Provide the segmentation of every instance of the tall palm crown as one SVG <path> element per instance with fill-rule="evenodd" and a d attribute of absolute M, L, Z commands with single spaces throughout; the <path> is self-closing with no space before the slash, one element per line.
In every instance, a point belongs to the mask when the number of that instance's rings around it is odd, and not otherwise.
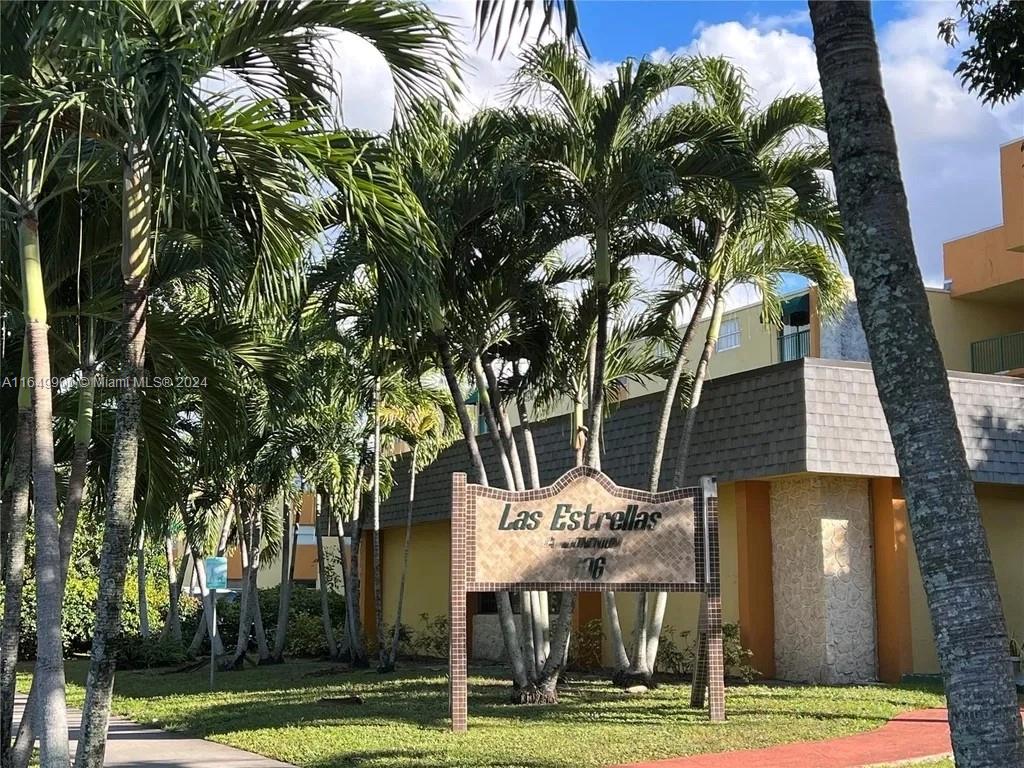
<path fill-rule="evenodd" d="M 815 281 L 819 285 L 822 312 L 827 316 L 838 310 L 845 298 L 845 284 L 836 258 L 843 239 L 837 204 L 824 179 L 830 165 L 828 148 L 818 136 L 825 115 L 819 98 L 808 94 L 783 95 L 763 107 L 755 104 L 742 72 L 723 58 L 699 59 L 703 75 L 694 106 L 726 136 L 733 155 L 754 173 L 747 184 L 735 185 L 711 179 L 675 203 L 663 222 L 679 241 L 678 250 L 694 268 L 698 284 L 706 285 L 714 301 L 703 352 L 697 366 L 689 410 L 681 436 L 673 482 L 680 484 L 684 479 L 686 460 L 707 365 L 716 345 L 727 289 L 740 282 L 751 282 L 762 291 L 765 323 L 779 324 L 781 316 L 779 289 L 782 273 L 796 273 Z M 658 467 L 651 469 L 656 480 Z"/>
<path fill-rule="evenodd" d="M 694 105 L 727 136 L 730 145 L 756 174 L 756 180 L 741 187 L 709 179 L 687 196 L 686 205 L 668 218 L 667 225 L 689 239 L 693 222 L 703 229 L 705 253 L 699 254 L 711 281 L 727 280 L 733 243 L 754 242 L 766 245 L 805 239 L 833 251 L 842 245 L 842 231 L 835 200 L 824 178 L 830 167 L 828 147 L 818 135 L 824 126 L 824 112 L 819 97 L 802 93 L 780 96 L 763 107 L 755 103 L 742 71 L 723 58 L 706 58 L 698 61 L 703 74 Z M 738 273 L 750 272 L 750 265 L 738 268 Z"/>
<path fill-rule="evenodd" d="M 528 50 L 511 88 L 512 97 L 520 103 L 529 98 L 541 99 L 542 109 L 517 108 L 508 117 L 523 141 L 523 154 L 533 166 L 535 188 L 547 190 L 561 205 L 575 211 L 582 232 L 593 237 L 595 298 L 597 304 L 594 354 L 595 381 L 591 393 L 588 426 L 587 463 L 599 466 L 598 434 L 603 406 L 604 356 L 607 343 L 608 291 L 612 281 L 612 254 L 620 251 L 609 243 L 613 232 L 628 232 L 653 218 L 662 199 L 699 176 L 730 180 L 738 170 L 718 125 L 699 110 L 680 105 L 658 112 L 657 107 L 675 88 L 700 86 L 704 72 L 690 59 L 674 59 L 664 63 L 628 60 L 620 64 L 613 79 L 601 86 L 595 85 L 587 64 L 567 44 L 555 43 Z"/>

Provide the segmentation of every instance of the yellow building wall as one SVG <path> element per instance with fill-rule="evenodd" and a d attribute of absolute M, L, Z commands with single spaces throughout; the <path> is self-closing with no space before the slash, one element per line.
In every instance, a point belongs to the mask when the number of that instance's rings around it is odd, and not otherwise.
<path fill-rule="evenodd" d="M 294 578 L 298 581 L 304 581 L 315 580 L 319 587 L 317 556 L 315 544 L 299 544 L 295 554 Z M 271 560 L 261 557 L 261 568 L 257 575 L 257 585 L 259 589 L 271 588 L 280 584 L 280 556 Z M 340 570 L 340 545 L 336 535 L 323 538 L 323 548 L 328 569 L 338 572 L 339 576 L 335 580 L 335 584 L 341 585 Z"/>
<path fill-rule="evenodd" d="M 1024 640 L 1024 523 L 1024 489 L 979 485 L 977 491 L 983 522 L 990 547 L 1004 613 L 1011 636 Z M 910 575 L 911 632 L 913 654 L 913 672 L 921 674 L 934 674 L 940 671 L 928 609 L 915 551 L 911 545 L 908 562 Z"/>
<path fill-rule="evenodd" d="M 402 623 L 410 627 L 415 631 L 423 626 L 420 614 L 427 613 L 431 618 L 448 614 L 448 596 L 450 549 L 450 525 L 447 520 L 414 525 L 412 532 L 408 576 L 406 581 Z M 394 624 L 402 567 L 405 533 L 404 526 L 382 529 L 383 569 L 383 606 L 385 623 L 390 626 Z M 362 589 L 372 589 L 372 585 L 364 585 Z M 364 535 L 371 536 L 371 531 L 364 531 Z"/>
<path fill-rule="evenodd" d="M 721 559 L 720 568 L 722 591 L 723 622 L 736 623 L 739 617 L 737 543 L 734 483 L 719 484 L 719 534 Z M 669 593 L 665 617 L 665 628 L 669 627 L 676 632 L 689 631 L 684 642 L 691 643 L 695 642 L 700 600 L 700 595 L 692 593 Z M 637 593 L 616 593 L 616 603 L 626 648 L 631 651 L 638 601 Z M 614 661 L 611 648 L 609 622 L 605 615 L 602 649 L 603 665 L 612 666 Z"/>
<path fill-rule="evenodd" d="M 977 341 L 1024 329 L 1024 308 L 951 297 L 950 293 L 940 289 L 927 289 L 927 296 L 933 324 L 946 368 L 955 371 L 971 371 L 971 343 Z"/>

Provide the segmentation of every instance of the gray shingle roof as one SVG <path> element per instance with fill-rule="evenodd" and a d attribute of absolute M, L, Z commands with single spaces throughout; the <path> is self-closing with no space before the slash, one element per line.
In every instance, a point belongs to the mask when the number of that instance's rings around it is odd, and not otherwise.
<path fill-rule="evenodd" d="M 714 474 L 723 482 L 808 471 L 833 474 L 892 477 L 899 475 L 869 364 L 808 358 L 731 375 L 707 383 L 696 424 L 686 485 L 695 485 L 702 474 Z M 1006 377 L 950 373 L 950 383 L 968 459 L 977 481 L 1024 485 L 1024 382 Z M 610 415 L 605 424 L 602 469 L 619 485 L 646 489 L 661 396 L 654 394 L 623 401 Z M 418 475 L 414 521 L 447 519 L 452 473 L 460 470 L 473 475 L 461 440 Z M 533 429 L 542 484 L 551 483 L 574 465 L 574 453 L 570 444 L 570 418 L 567 414 L 535 423 Z M 382 505 L 382 525 L 391 526 L 404 523 L 408 482 L 407 460 L 400 458 L 393 493 Z M 661 490 L 670 485 L 682 413 L 673 414 L 662 474 Z M 489 435 L 478 437 L 491 484 L 501 483 L 502 476 Z M 519 450 L 525 462 L 525 449 L 518 428 Z"/>

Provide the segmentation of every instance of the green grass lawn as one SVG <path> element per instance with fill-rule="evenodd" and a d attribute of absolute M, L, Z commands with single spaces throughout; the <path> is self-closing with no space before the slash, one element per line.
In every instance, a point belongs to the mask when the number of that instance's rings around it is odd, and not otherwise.
<path fill-rule="evenodd" d="M 471 767 L 575 768 L 834 737 L 875 728 L 902 710 L 944 705 L 941 695 L 918 689 L 881 686 L 849 687 L 743 686 L 728 688 L 726 724 L 708 724 L 705 713 L 688 709 L 689 686 L 667 684 L 641 697 L 624 694 L 598 678 L 577 679 L 568 685 L 558 707 L 518 707 L 508 704 L 508 685 L 497 668 L 470 677 L 470 733 L 458 736 L 447 732 L 447 686 L 443 666 L 419 666 L 385 677 L 373 672 L 345 672 L 324 663 L 291 660 L 285 665 L 218 674 L 218 691 L 209 693 L 207 669 L 188 673 L 130 672 L 118 673 L 114 710 L 134 720 L 182 731 L 303 766 L 430 767 L 452 766 Z M 69 704 L 81 702 L 84 662 L 68 664 Z M 318 703 L 321 697 L 361 695 L 364 704 Z"/>

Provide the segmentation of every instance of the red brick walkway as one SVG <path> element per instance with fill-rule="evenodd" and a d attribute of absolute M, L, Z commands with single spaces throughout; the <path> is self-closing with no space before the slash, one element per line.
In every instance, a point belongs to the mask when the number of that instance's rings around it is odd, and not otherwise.
<path fill-rule="evenodd" d="M 765 749 L 747 750 L 669 759 L 633 764 L 625 768 L 845 768 L 892 763 L 943 754 L 951 751 L 946 709 L 929 709 L 904 713 L 876 730 L 826 741 L 780 745 Z"/>

